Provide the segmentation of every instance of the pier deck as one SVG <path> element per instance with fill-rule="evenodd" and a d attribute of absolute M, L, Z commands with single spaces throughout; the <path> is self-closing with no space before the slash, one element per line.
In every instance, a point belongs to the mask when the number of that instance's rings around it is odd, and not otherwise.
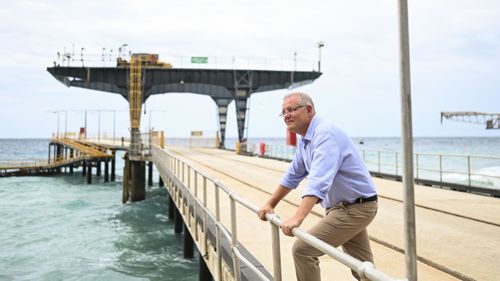
<path fill-rule="evenodd" d="M 53 138 L 50 143 L 49 147 L 52 145 L 56 146 L 52 160 L 51 157 L 50 148 L 48 160 L 22 161 L 14 161 L 0 162 L 0 177 L 5 176 L 18 176 L 41 175 L 48 175 L 60 173 L 61 168 L 68 167 L 79 167 L 82 162 L 87 161 L 98 161 L 110 159 L 114 157 L 112 154 L 108 154 L 107 150 L 109 147 L 97 145 L 89 145 L 76 139 L 64 138 Z"/>
<path fill-rule="evenodd" d="M 500 255 L 500 199 L 472 194 L 416 185 L 415 190 L 418 269 L 419 280 L 495 280 L 500 274 L 498 263 Z M 260 206 L 275 189 L 288 164 L 281 161 L 237 155 L 233 152 L 221 150 L 196 148 L 192 149 L 168 147 L 171 153 L 207 175 L 218 179 L 239 195 L 255 205 Z M 400 182 L 374 178 L 379 195 L 379 212 L 369 228 L 376 267 L 382 271 L 394 277 L 404 278 L 404 259 L 402 186 Z M 270 228 L 269 224 L 259 220 L 254 213 L 238 205 L 238 239 L 264 266 L 268 272 L 273 272 Z M 352 280 L 349 269 L 329 257 L 322 257 L 321 262 L 323 280 Z M 281 235 L 281 256 L 283 267 L 283 280 L 294 280 L 295 276 L 291 252 L 291 248 L 295 239 Z M 291 193 L 276 208 L 277 214 L 284 219 L 294 214 L 300 199 L 304 181 L 299 188 Z M 300 228 L 307 230 L 324 214 L 322 207 L 316 206 Z M 221 219 L 226 228 L 230 229 L 229 200 L 221 197 Z M 213 206 L 214 197 L 208 191 L 209 206 Z"/>

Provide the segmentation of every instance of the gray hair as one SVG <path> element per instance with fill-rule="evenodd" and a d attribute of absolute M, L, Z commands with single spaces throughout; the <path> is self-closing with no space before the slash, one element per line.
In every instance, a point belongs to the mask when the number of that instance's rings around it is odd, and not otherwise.
<path fill-rule="evenodd" d="M 315 109 L 314 104 L 311 98 L 308 94 L 301 92 L 293 92 L 288 94 L 282 99 L 285 100 L 292 97 L 299 97 L 300 103 L 302 105 L 308 105 L 312 106 L 313 112 L 315 112 Z"/>

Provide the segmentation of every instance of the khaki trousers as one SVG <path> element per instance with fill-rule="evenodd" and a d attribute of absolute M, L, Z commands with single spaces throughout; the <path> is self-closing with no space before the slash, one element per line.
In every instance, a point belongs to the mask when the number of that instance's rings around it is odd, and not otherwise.
<path fill-rule="evenodd" d="M 342 203 L 340 203 L 326 211 L 326 215 L 312 228 L 308 232 L 319 239 L 335 247 L 341 246 L 345 252 L 361 261 L 365 261 L 374 262 L 368 235 L 366 228 L 374 218 L 377 212 L 378 205 L 376 200 L 371 202 L 359 203 L 346 206 Z M 299 239 L 297 239 L 293 246 L 292 252 L 293 254 L 296 272 L 297 281 L 319 281 L 321 280 L 318 256 L 325 254 Z M 356 272 L 352 271 L 353 276 L 357 279 L 359 278 Z M 333 276 L 331 280 L 335 280 Z"/>

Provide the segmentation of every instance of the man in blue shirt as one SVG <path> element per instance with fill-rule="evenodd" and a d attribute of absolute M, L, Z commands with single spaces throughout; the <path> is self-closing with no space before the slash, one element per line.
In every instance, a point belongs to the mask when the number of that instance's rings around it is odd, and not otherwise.
<path fill-rule="evenodd" d="M 359 260 L 373 262 L 373 257 L 366 228 L 376 215 L 377 209 L 377 199 L 376 190 L 370 175 L 355 145 L 347 135 L 336 127 L 316 116 L 313 101 L 306 93 L 292 93 L 284 97 L 281 114 L 289 130 L 302 136 L 293 161 L 272 196 L 259 210 L 258 215 L 260 219 L 265 220 L 265 213 L 274 213 L 274 209 L 279 202 L 307 176 L 308 181 L 302 196 L 302 200 L 294 216 L 283 221 L 281 228 L 285 235 L 292 236 L 292 228 L 300 226 L 315 204 L 319 203 L 326 211 L 326 215 L 308 232 L 314 236 L 335 247 L 342 246 L 344 251 Z M 319 257 L 324 253 L 298 239 L 293 246 L 293 251 L 297 280 L 315 281 L 320 279 Z M 355 278 L 360 279 L 356 272 L 352 271 Z"/>

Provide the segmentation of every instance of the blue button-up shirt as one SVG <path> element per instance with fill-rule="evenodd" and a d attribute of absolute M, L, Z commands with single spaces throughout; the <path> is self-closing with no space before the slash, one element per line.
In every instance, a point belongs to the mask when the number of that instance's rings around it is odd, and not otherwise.
<path fill-rule="evenodd" d="M 350 138 L 342 131 L 335 126 L 324 121 L 321 118 L 314 116 L 305 135 L 299 143 L 294 159 L 280 182 L 284 187 L 294 189 L 308 175 L 308 181 L 304 191 L 303 196 L 314 196 L 318 198 L 321 206 L 327 209 L 335 205 L 340 202 L 352 202 L 360 197 L 368 197 L 376 195 L 376 190 L 371 177 L 363 161 L 357 148 Z"/>

